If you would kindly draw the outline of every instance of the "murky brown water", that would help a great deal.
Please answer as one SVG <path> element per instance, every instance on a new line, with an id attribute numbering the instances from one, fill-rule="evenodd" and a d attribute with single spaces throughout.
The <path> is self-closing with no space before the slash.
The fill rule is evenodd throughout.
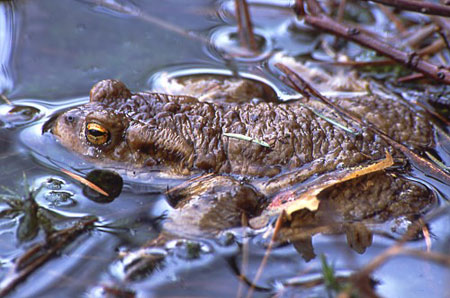
<path id="1" fill-rule="evenodd" d="M 24 1 L 18 0 L 13 2 L 0 2 L 0 90 L 15 104 L 29 108 L 17 109 L 13 116 L 5 117 L 10 106 L 0 105 L 0 185 L 22 192 L 24 176 L 34 189 L 44 184 L 35 201 L 44 209 L 54 212 L 56 228 L 64 228 L 83 215 L 97 215 L 103 227 L 84 234 L 34 273 L 11 293 L 11 297 L 71 296 L 102 297 L 105 285 L 134 291 L 141 297 L 179 296 L 236 297 L 240 283 L 236 273 L 243 261 L 243 230 L 235 229 L 236 241 L 225 246 L 222 240 L 202 239 L 199 256 L 189 259 L 183 246 L 173 247 L 163 266 L 144 278 L 128 283 L 123 282 L 125 261 L 118 261 L 118 252 L 134 250 L 157 235 L 160 227 L 160 217 L 170 208 L 159 191 L 161 184 L 126 181 L 122 195 L 108 204 L 90 200 L 83 192 L 83 187 L 60 172 L 61 166 L 86 173 L 91 166 L 55 145 L 49 136 L 41 136 L 42 123 L 55 111 L 86 102 L 90 87 L 97 81 L 107 78 L 121 79 L 132 90 L 145 90 L 156 86 L 163 71 L 174 75 L 205 73 L 228 74 L 237 69 L 249 78 L 267 82 L 285 99 L 295 94 L 278 81 L 271 71 L 270 60 L 275 51 L 283 51 L 289 55 L 321 56 L 310 53 L 318 43 L 316 33 L 300 25 L 294 28 L 295 18 L 289 7 L 289 1 L 254 1 L 251 8 L 255 25 L 262 41 L 259 55 L 230 60 L 228 51 L 235 42 L 230 38 L 235 32 L 233 16 L 233 1 L 144 1 L 107 1 L 107 8 L 89 1 Z M 444 267 L 416 259 L 397 257 L 375 271 L 374 278 L 380 281 L 377 292 L 386 297 L 444 297 L 450 290 L 448 283 L 449 271 Z M 322 297 L 327 294 L 323 286 L 306 289 L 295 287 L 282 289 L 282 284 L 296 279 L 303 281 L 322 276 L 320 258 L 305 262 L 291 244 L 274 249 L 259 284 L 263 289 L 255 291 L 255 296 L 269 296 L 276 293 L 285 295 Z M 324 254 L 336 269 L 338 275 L 347 275 L 367 263 L 393 244 L 394 240 L 381 234 L 375 236 L 373 245 L 361 256 L 349 248 L 343 235 L 317 235 L 312 239 L 316 255 Z M 19 242 L 16 232 L 21 217 L 0 219 L 0 281 L 0 289 L 15 260 L 30 247 L 44 239 L 42 229 L 32 241 Z M 430 220 L 433 250 L 448 254 L 450 239 L 448 213 Z M 247 275 L 254 275 L 265 252 L 262 235 L 250 238 Z M 431 180 L 415 169 L 412 176 L 439 194 L 442 209 L 447 205 L 449 187 L 438 181 Z M 423 240 L 408 243 L 409 247 L 424 250 L 426 246 Z M 438 152 L 448 165 L 448 148 L 438 147 Z M 415 93 L 405 89 L 397 89 L 398 94 L 413 97 Z M 400 237 L 387 226 L 384 230 L 392 237 Z"/>

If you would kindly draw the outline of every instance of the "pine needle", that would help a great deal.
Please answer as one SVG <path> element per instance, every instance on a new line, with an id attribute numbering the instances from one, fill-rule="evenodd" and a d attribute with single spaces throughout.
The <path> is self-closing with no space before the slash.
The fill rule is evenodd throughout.
<path id="1" fill-rule="evenodd" d="M 99 187 L 88 180 L 76 174 L 64 169 L 60 169 L 61 171 L 69 176 L 74 179 L 78 181 L 84 185 L 103 195 L 108 197 L 109 195 L 108 193 Z"/>
<path id="2" fill-rule="evenodd" d="M 270 148 L 270 146 L 269 144 L 265 142 L 248 136 L 240 134 L 232 133 L 223 133 L 223 135 L 228 137 L 237 139 L 251 142 L 255 143 L 264 147 Z"/>

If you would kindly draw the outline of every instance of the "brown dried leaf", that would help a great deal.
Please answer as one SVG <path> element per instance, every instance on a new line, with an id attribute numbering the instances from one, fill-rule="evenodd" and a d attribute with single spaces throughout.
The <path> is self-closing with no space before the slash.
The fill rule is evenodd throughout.
<path id="1" fill-rule="evenodd" d="M 292 190 L 277 195 L 268 207 L 268 211 L 278 213 L 284 210 L 288 216 L 295 212 L 306 208 L 312 211 L 316 211 L 319 205 L 319 201 L 317 197 L 322 191 L 334 185 L 372 173 L 378 171 L 385 169 L 393 165 L 393 158 L 386 150 L 386 158 L 374 164 L 363 167 L 356 167 L 337 173 L 332 173 L 332 177 L 323 176 L 326 178 L 308 187 Z M 297 194 L 299 190 L 301 193 Z"/>

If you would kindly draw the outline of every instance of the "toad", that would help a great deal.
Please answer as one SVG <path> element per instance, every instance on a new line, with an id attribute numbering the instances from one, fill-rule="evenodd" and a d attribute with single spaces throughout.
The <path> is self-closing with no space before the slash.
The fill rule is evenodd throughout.
<path id="1" fill-rule="evenodd" d="M 100 165 L 142 172 L 157 171 L 171 177 L 195 177 L 199 175 L 198 180 L 170 192 L 169 197 L 175 207 L 166 226 L 172 233 L 179 234 L 220 230 L 239 225 L 242 211 L 251 216 L 259 214 L 273 196 L 295 185 L 313 181 L 323 174 L 372 163 L 383 158 L 388 150 L 397 160 L 403 157 L 376 134 L 337 114 L 320 102 L 306 99 L 282 103 L 270 102 L 221 103 L 203 102 L 194 97 L 146 92 L 132 93 L 122 82 L 115 80 L 103 80 L 92 87 L 89 103 L 64 112 L 54 121 L 51 131 L 63 146 Z M 380 172 L 348 182 L 338 191 L 327 191 L 322 199 L 330 203 L 322 202 L 318 212 L 335 211 L 346 220 L 355 221 L 370 217 L 382 220 L 391 217 L 419 213 L 434 200 L 434 195 L 422 185 L 400 177 L 393 172 Z M 332 101 L 363 120 L 370 122 L 398 142 L 416 148 L 434 147 L 433 128 L 424 115 L 413 110 L 405 103 L 374 94 L 355 97 L 336 97 Z"/>

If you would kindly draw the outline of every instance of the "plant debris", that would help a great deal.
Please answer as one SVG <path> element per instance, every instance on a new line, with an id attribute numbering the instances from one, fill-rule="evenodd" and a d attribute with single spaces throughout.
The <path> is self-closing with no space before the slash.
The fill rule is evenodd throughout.
<path id="1" fill-rule="evenodd" d="M 237 139 L 251 142 L 255 143 L 264 147 L 270 148 L 270 145 L 267 143 L 263 141 L 245 135 L 233 133 L 223 133 L 223 135 L 228 137 Z"/>
<path id="2" fill-rule="evenodd" d="M 90 181 L 80 176 L 65 169 L 60 169 L 61 171 L 69 176 L 74 179 L 78 181 L 84 185 L 94 190 L 104 196 L 109 197 L 110 195 L 105 191 Z"/>

